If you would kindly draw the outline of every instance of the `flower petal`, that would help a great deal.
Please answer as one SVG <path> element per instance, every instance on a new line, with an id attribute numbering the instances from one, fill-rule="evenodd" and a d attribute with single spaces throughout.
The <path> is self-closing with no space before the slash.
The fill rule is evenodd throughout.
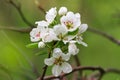
<path id="1" fill-rule="evenodd" d="M 53 51 L 53 57 L 57 58 L 61 56 L 62 54 L 62 52 L 60 48 L 55 48 Z"/>
<path id="2" fill-rule="evenodd" d="M 48 23 L 52 23 L 57 14 L 56 7 L 55 8 L 51 8 L 47 13 L 45 17 Z"/>
<path id="3" fill-rule="evenodd" d="M 53 64 L 55 60 L 52 56 L 51 58 L 46 58 L 44 61 L 45 64 L 49 66 L 53 65 Z"/>
<path id="4" fill-rule="evenodd" d="M 66 54 L 62 53 L 61 56 L 63 60 L 68 61 L 69 60 L 71 55 L 70 54 Z"/>
<path id="5" fill-rule="evenodd" d="M 52 74 L 57 77 L 58 76 L 61 74 L 62 70 L 60 66 L 58 65 L 54 65 L 52 69 Z"/>
<path id="6" fill-rule="evenodd" d="M 81 24 L 81 26 L 79 28 L 79 34 L 85 32 L 87 30 L 88 26 L 87 24 Z"/>
<path id="7" fill-rule="evenodd" d="M 61 67 L 63 72 L 65 73 L 69 73 L 73 70 L 72 69 L 71 65 L 66 62 L 62 63 Z"/>
<path id="8" fill-rule="evenodd" d="M 62 35 L 60 34 L 64 35 L 68 32 L 66 27 L 59 24 L 60 25 L 55 25 L 54 28 L 54 32 L 58 35 Z"/>
<path id="9" fill-rule="evenodd" d="M 67 8 L 65 7 L 61 7 L 58 12 L 59 15 L 65 15 L 67 12 Z"/>
<path id="10" fill-rule="evenodd" d="M 75 44 L 76 43 L 69 43 L 68 49 L 68 53 L 74 55 L 76 55 L 79 51 L 79 50 Z"/>

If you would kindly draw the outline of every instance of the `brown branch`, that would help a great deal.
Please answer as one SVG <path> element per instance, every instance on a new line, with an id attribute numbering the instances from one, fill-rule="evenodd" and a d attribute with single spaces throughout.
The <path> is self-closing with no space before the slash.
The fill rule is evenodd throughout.
<path id="1" fill-rule="evenodd" d="M 33 29 L 29 27 L 27 28 L 22 28 L 10 27 L 0 27 L 0 30 L 9 30 L 17 32 L 26 33 L 31 31 Z"/>
<path id="2" fill-rule="evenodd" d="M 105 70 L 103 68 L 99 67 L 93 67 L 87 66 L 89 67 L 82 67 L 80 66 L 75 68 L 71 71 L 73 72 L 61 74 L 61 75 L 57 77 L 50 75 L 52 76 L 47 76 L 43 79 L 45 80 L 49 80 L 57 78 L 61 78 L 60 79 L 64 77 L 65 76 L 69 75 L 74 72 L 81 70 L 81 71 L 86 70 L 92 70 L 93 71 L 98 70 L 101 74 L 105 72 Z M 38 80 L 40 80 L 39 77 Z"/>
<path id="3" fill-rule="evenodd" d="M 88 30 L 91 32 L 95 33 L 104 37 L 116 44 L 120 45 L 120 40 L 118 40 L 112 36 L 102 31 L 89 27 Z"/>
<path id="4" fill-rule="evenodd" d="M 77 66 L 81 66 L 80 60 L 79 59 L 77 55 L 75 55 L 74 58 Z M 79 75 L 81 76 L 78 77 L 82 77 L 82 71 L 79 71 Z"/>
<path id="5" fill-rule="evenodd" d="M 44 77 L 46 73 L 48 66 L 46 65 L 42 68 L 44 69 L 41 77 L 40 77 L 36 80 L 44 80 Z M 48 58 L 50 58 L 51 54 L 51 50 L 48 55 Z"/>
<path id="6" fill-rule="evenodd" d="M 25 17 L 21 9 L 21 5 L 20 4 L 18 5 L 14 2 L 12 0 L 8 0 L 9 3 L 15 7 L 22 19 L 27 25 L 31 27 L 36 27 L 28 21 Z"/>
<path id="7" fill-rule="evenodd" d="M 108 73 L 111 73 L 120 74 L 120 70 L 111 68 L 107 69 L 106 69 L 104 73 L 102 73 L 102 75 L 99 73 L 97 73 L 91 76 L 90 78 L 97 78 L 98 76 L 98 80 L 101 80 L 104 75 Z"/>

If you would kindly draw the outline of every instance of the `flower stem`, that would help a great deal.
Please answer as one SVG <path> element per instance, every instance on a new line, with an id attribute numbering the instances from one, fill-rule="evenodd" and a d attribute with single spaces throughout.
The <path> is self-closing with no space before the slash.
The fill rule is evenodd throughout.
<path id="1" fill-rule="evenodd" d="M 44 80 L 44 77 L 46 73 L 48 66 L 46 65 L 42 68 L 44 69 L 42 75 L 40 79 L 37 80 Z M 50 58 L 51 54 L 51 50 L 48 55 L 48 58 Z"/>
<path id="2" fill-rule="evenodd" d="M 74 58 L 76 62 L 77 67 L 78 66 L 82 66 L 81 65 L 80 61 L 77 55 L 75 55 Z M 82 78 L 82 71 L 79 71 L 80 78 Z"/>

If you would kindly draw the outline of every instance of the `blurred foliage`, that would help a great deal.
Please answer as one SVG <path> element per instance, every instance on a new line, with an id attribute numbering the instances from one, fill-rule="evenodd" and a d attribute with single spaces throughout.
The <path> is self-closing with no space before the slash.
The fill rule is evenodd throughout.
<path id="1" fill-rule="evenodd" d="M 26 48 L 26 45 L 30 43 L 29 34 L 27 34 L 5 30 L 0 30 L 0 80 L 35 80 L 42 71 L 43 63 L 44 65 L 43 61 L 47 54 L 42 55 L 38 56 L 34 55 L 37 53 L 47 53 L 46 49 L 39 49 L 41 50 L 36 49 L 32 49 Z M 52 7 L 58 7 L 65 6 L 70 10 L 76 12 L 80 12 L 80 13 L 82 17 L 82 22 L 87 23 L 90 27 L 94 27 L 100 30 L 110 34 L 120 40 L 120 0 L 45 0 L 39 0 L 41 6 L 47 10 L 51 8 Z M 88 47 L 86 48 L 80 45 L 80 49 L 79 58 L 81 61 L 82 65 L 87 66 L 100 66 L 105 68 L 109 68 L 110 67 L 120 69 L 120 62 L 119 64 L 120 58 L 120 48 L 119 46 L 100 36 L 93 33 L 87 31 L 84 35 L 84 40 L 87 44 L 88 42 Z M 8 0 L 0 0 L 0 26 L 7 26 L 24 27 L 28 27 L 22 20 L 15 8 L 6 1 Z M 44 19 L 44 15 L 37 7 L 34 2 L 36 2 L 33 0 L 13 0 L 17 3 L 20 2 L 22 7 L 22 10 L 28 20 L 29 21 L 33 24 L 37 21 Z M 120 76 L 115 74 L 109 74 L 104 76 L 103 80 L 120 80 Z M 50 67 L 47 72 L 48 76 L 49 75 L 51 74 Z M 34 71 L 36 69 L 38 72 Z"/>

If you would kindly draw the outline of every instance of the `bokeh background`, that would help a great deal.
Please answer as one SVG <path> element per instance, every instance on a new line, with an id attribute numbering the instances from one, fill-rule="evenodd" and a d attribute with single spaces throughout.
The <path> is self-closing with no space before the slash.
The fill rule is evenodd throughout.
<path id="1" fill-rule="evenodd" d="M 42 68 L 44 64 L 43 62 L 45 57 L 48 55 L 46 54 L 42 55 L 38 55 L 36 54 L 42 53 L 46 53 L 45 49 L 40 50 L 33 48 L 35 49 L 26 48 L 26 45 L 30 43 L 30 38 L 29 33 L 22 33 L 6 30 L 0 30 L 0 80 L 35 80 L 42 72 Z M 120 0 L 39 0 L 40 5 L 46 10 L 50 9 L 52 7 L 56 7 L 58 8 L 62 6 L 66 6 L 69 10 L 80 13 L 82 17 L 81 16 L 82 23 L 86 23 L 91 27 L 98 29 L 112 35 L 113 36 L 118 39 L 120 39 Z M 87 48 L 83 46 L 79 45 L 80 49 L 79 58 L 83 66 L 100 66 L 104 68 L 113 68 L 120 69 L 120 46 L 117 46 L 119 45 L 113 43 L 107 39 L 96 34 L 86 31 L 84 34 L 84 41 L 89 44 Z M 11 27 L 9 26 L 21 28 L 28 27 L 21 18 L 19 14 L 15 8 L 6 1 L 8 0 L 0 0 L 0 27 Z M 37 21 L 42 20 L 44 19 L 44 15 L 37 7 L 34 0 L 14 0 L 16 3 L 20 2 L 22 7 L 22 10 L 24 14 L 28 21 L 29 21 L 33 24 Z M 102 80 L 120 80 L 120 75 L 114 74 L 111 73 L 104 76 Z M 51 70 L 52 69 L 48 68 L 47 75 L 51 75 Z M 74 62 L 74 59 L 70 61 Z"/>

